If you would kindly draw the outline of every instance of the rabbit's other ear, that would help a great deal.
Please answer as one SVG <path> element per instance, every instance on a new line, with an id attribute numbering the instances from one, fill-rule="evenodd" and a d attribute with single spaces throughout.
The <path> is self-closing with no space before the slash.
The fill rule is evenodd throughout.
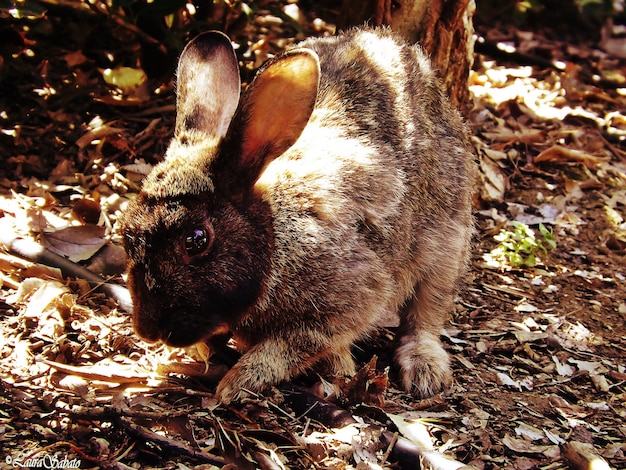
<path id="1" fill-rule="evenodd" d="M 229 145 L 240 145 L 240 161 L 236 162 L 247 184 L 253 184 L 268 163 L 280 155 L 297 141 L 308 122 L 315 105 L 319 84 L 320 68 L 317 54 L 308 49 L 294 49 L 269 61 L 260 71 L 242 96 L 240 106 L 233 120 L 229 134 L 226 139 L 230 141 Z"/>
<path id="2" fill-rule="evenodd" d="M 175 135 L 179 137 L 186 133 L 199 132 L 211 138 L 220 138 L 225 135 L 238 105 L 240 93 L 240 81 L 238 63 L 230 39 L 221 32 L 211 31 L 198 36 L 186 46 L 179 60 L 177 75 L 177 113 Z"/>

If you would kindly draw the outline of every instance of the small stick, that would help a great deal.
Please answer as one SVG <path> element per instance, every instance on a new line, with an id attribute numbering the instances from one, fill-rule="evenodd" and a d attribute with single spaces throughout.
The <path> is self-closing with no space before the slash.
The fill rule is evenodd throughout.
<path id="1" fill-rule="evenodd" d="M 125 428 L 136 437 L 142 440 L 153 442 L 173 452 L 191 457 L 200 461 L 221 467 L 225 465 L 226 461 L 222 458 L 203 452 L 181 442 L 166 437 L 156 433 L 136 424 L 131 420 L 121 416 L 117 416 L 115 421 Z"/>
<path id="2" fill-rule="evenodd" d="M 128 289 L 122 286 L 108 283 L 105 279 L 80 265 L 62 256 L 47 250 L 43 247 L 34 241 L 20 237 L 14 233 L 9 232 L 5 233 L 0 233 L 0 243 L 4 245 L 7 251 L 14 255 L 30 261 L 58 268 L 60 269 L 64 276 L 83 279 L 95 285 L 96 290 L 104 293 L 117 301 L 119 307 L 126 312 L 132 312 L 132 301 Z"/>

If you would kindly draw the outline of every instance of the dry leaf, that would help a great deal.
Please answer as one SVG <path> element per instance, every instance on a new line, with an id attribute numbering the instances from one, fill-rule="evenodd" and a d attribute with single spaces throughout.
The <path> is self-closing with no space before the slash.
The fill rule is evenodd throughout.
<path id="1" fill-rule="evenodd" d="M 348 401 L 352 403 L 364 403 L 373 404 L 377 406 L 384 406 L 384 396 L 389 386 L 388 370 L 380 371 L 376 370 L 377 356 L 373 356 L 370 361 L 366 364 L 346 383 L 341 385 L 342 391 Z"/>
<path id="2" fill-rule="evenodd" d="M 498 164 L 488 157 L 485 156 L 479 160 L 481 169 L 480 176 L 482 180 L 480 198 L 485 201 L 490 201 L 499 202 L 503 201 L 506 190 L 508 185 L 507 180 Z"/>
<path id="3" fill-rule="evenodd" d="M 53 361 L 44 360 L 45 363 L 61 372 L 88 380 L 122 384 L 127 383 L 144 382 L 154 375 L 147 371 L 137 364 L 130 365 L 122 364 L 106 359 L 98 363 L 87 366 L 76 366 L 60 363 Z"/>
<path id="4" fill-rule="evenodd" d="M 573 375 L 575 372 L 575 368 L 566 364 L 561 363 L 557 357 L 553 355 L 552 359 L 556 366 L 557 373 L 561 376 L 565 377 L 569 377 Z"/>
<path id="5" fill-rule="evenodd" d="M 121 274 L 125 271 L 127 259 L 125 250 L 117 244 L 107 243 L 94 256 L 89 259 L 88 269 L 96 273 L 98 273 L 106 277 L 113 276 Z"/>
<path id="6" fill-rule="evenodd" d="M 150 173 L 153 168 L 153 165 L 146 163 L 142 161 L 137 161 L 132 164 L 125 165 L 121 168 L 129 172 L 136 173 L 140 175 L 145 176 Z"/>
<path id="7" fill-rule="evenodd" d="M 547 451 L 550 446 L 542 445 L 535 445 L 528 441 L 524 439 L 513 438 L 510 434 L 506 434 L 502 440 L 502 443 L 508 448 L 513 451 L 517 453 L 528 454 L 542 454 Z"/>
<path id="8" fill-rule="evenodd" d="M 94 225 L 98 223 L 101 215 L 101 208 L 99 203 L 91 199 L 82 198 L 75 202 L 72 208 L 72 214 L 79 219 L 82 223 L 87 224 L 94 224 Z"/>
<path id="9" fill-rule="evenodd" d="M 533 380 L 530 376 L 520 381 L 513 380 L 510 376 L 499 371 L 496 375 L 499 383 L 506 386 L 510 387 L 515 388 L 521 391 L 523 387 L 529 390 L 533 390 Z"/>
<path id="10" fill-rule="evenodd" d="M 584 419 L 592 413 L 584 407 L 568 403 L 565 399 L 562 398 L 557 395 L 551 395 L 548 400 L 552 408 L 561 416 L 569 420 L 574 419 Z"/>
<path id="11" fill-rule="evenodd" d="M 609 161 L 611 157 L 600 157 L 591 155 L 583 151 L 572 149 L 559 145 L 555 145 L 545 150 L 534 158 L 534 163 L 539 163 L 546 162 L 559 164 L 568 163 L 582 163 L 586 166 L 590 167 L 594 167 L 598 165 Z"/>
<path id="12" fill-rule="evenodd" d="M 107 228 L 95 225 L 82 225 L 80 226 L 72 226 L 49 233 L 43 237 L 44 245 L 52 251 L 68 258 L 74 262 L 82 261 L 90 258 L 107 243 L 104 237 Z"/>
<path id="13" fill-rule="evenodd" d="M 540 430 L 530 425 L 525 423 L 521 423 L 518 427 L 514 428 L 517 435 L 529 438 L 531 441 L 540 440 L 544 438 L 544 433 Z"/>
<path id="14" fill-rule="evenodd" d="M 602 392 L 606 393 L 610 391 L 610 386 L 605 376 L 600 374 L 598 375 L 592 375 L 591 378 L 592 382 L 596 388 L 598 390 Z"/>
<path id="15" fill-rule="evenodd" d="M 451 459 L 435 450 L 433 446 L 431 437 L 427 427 L 418 419 L 407 420 L 398 415 L 388 414 L 387 415 L 397 427 L 401 434 L 415 444 L 420 448 L 420 455 L 424 461 L 428 463 L 433 470 L 455 470 L 463 468 L 465 465 L 460 462 Z"/>
<path id="16" fill-rule="evenodd" d="M 602 363 L 595 361 L 588 361 L 578 360 L 570 358 L 568 361 L 569 362 L 576 365 L 579 370 L 589 372 L 590 375 L 595 375 L 600 373 L 604 373 L 608 372 L 608 368 L 605 367 Z"/>
<path id="17" fill-rule="evenodd" d="M 121 66 L 114 69 L 109 68 L 102 71 L 102 75 L 106 83 L 114 86 L 120 89 L 125 94 L 131 94 L 147 80 L 147 76 L 143 70 L 134 68 Z"/>

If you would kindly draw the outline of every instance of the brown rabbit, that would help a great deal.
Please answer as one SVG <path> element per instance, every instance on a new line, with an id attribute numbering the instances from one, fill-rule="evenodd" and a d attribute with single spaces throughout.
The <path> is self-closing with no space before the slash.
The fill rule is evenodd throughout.
<path id="1" fill-rule="evenodd" d="M 474 163 L 466 128 L 458 114 L 447 102 L 428 61 L 418 46 L 405 45 L 386 29 L 356 29 L 333 38 L 311 39 L 267 62 L 241 96 L 238 64 L 229 39 L 218 31 L 201 34 L 188 45 L 180 58 L 177 82 L 177 118 L 175 132 L 164 161 L 155 167 L 121 221 L 126 250 L 136 332 L 143 338 L 183 347 L 229 331 L 244 354 L 218 385 L 217 395 L 224 403 L 298 375 L 324 359 L 336 374 L 354 374 L 351 345 L 371 332 L 380 317 L 390 313 L 400 315 L 401 326 L 396 355 L 405 390 L 423 398 L 442 390 L 451 380 L 449 360 L 439 338 L 466 265 L 472 232 L 471 199 Z"/>

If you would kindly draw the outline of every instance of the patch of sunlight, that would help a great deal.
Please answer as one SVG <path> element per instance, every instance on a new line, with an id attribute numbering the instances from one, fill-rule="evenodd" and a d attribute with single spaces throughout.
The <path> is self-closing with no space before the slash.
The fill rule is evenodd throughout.
<path id="1" fill-rule="evenodd" d="M 608 205 L 604 207 L 607 217 L 609 221 L 613 227 L 623 229 L 625 228 L 624 223 L 624 219 L 618 211 Z"/>
<path id="2" fill-rule="evenodd" d="M 129 94 L 133 92 L 147 80 L 147 74 L 141 69 L 121 66 L 113 69 L 109 68 L 103 70 L 102 73 L 103 78 L 106 83 L 119 89 L 123 94 Z"/>
<path id="3" fill-rule="evenodd" d="M 624 126 L 626 116 L 620 111 L 612 111 L 603 115 L 579 106 L 571 107 L 566 104 L 566 96 L 573 91 L 567 89 L 560 76 L 553 74 L 547 79 L 540 80 L 532 76 L 532 67 L 519 67 L 515 68 L 499 67 L 492 61 L 487 61 L 483 64 L 486 70 L 482 73 L 474 73 L 470 87 L 470 91 L 475 97 L 497 106 L 508 101 L 514 101 L 526 107 L 532 113 L 538 117 L 548 120 L 562 120 L 569 116 L 582 117 L 596 123 L 608 133 L 626 139 L 626 130 Z M 597 98 L 604 99 L 603 95 Z"/>
<path id="4" fill-rule="evenodd" d="M 565 334 L 573 341 L 583 343 L 588 342 L 592 338 L 592 334 L 590 330 L 578 321 L 575 324 L 571 322 L 565 330 Z"/>
<path id="5" fill-rule="evenodd" d="M 601 341 L 601 337 L 597 337 L 583 324 L 579 320 L 574 323 L 570 322 L 563 316 L 550 313 L 544 313 L 539 316 L 548 322 L 550 330 L 552 331 L 564 346 L 580 351 L 585 350 L 589 350 L 589 347 L 596 344 Z"/>
<path id="6" fill-rule="evenodd" d="M 49 85 L 45 85 L 44 87 L 40 88 L 35 88 L 34 87 L 33 92 L 42 97 L 47 98 L 56 95 L 57 93 L 56 89 Z"/>
<path id="7" fill-rule="evenodd" d="M 46 6 L 42 5 L 37 2 L 22 0 L 16 0 L 11 3 L 11 7 L 6 10 L 10 16 L 16 19 L 35 19 L 44 17 L 47 10 Z"/>
<path id="8" fill-rule="evenodd" d="M 11 129 L 5 128 L 0 129 L 1 133 L 5 135 L 16 138 L 20 132 L 21 126 L 18 125 Z"/>
<path id="9" fill-rule="evenodd" d="M 626 190 L 621 190 L 613 194 L 611 198 L 607 200 L 604 209 L 608 221 L 613 229 L 613 233 L 607 243 L 613 249 L 619 250 L 626 249 Z"/>

